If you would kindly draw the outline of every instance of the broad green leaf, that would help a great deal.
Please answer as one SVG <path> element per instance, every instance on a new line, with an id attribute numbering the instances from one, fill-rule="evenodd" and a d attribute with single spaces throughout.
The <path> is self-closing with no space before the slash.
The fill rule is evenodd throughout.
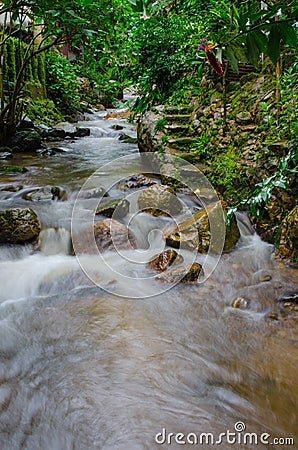
<path id="1" fill-rule="evenodd" d="M 246 41 L 247 51 L 247 56 L 250 63 L 256 67 L 258 66 L 259 58 L 260 51 L 254 38 L 250 32 L 249 34 L 248 32 Z"/>
<path id="2" fill-rule="evenodd" d="M 280 54 L 280 41 L 281 37 L 278 24 L 277 23 L 272 26 L 269 36 L 268 49 L 268 55 L 273 63 L 275 65 L 276 65 Z"/>
<path id="3" fill-rule="evenodd" d="M 257 29 L 251 33 L 261 53 L 267 53 L 268 47 L 268 39 L 266 35 L 261 30 Z"/>
<path id="4" fill-rule="evenodd" d="M 278 25 L 281 38 L 283 39 L 284 43 L 290 46 L 295 47 L 297 46 L 297 36 L 295 31 L 293 27 L 290 23 L 281 23 Z"/>
<path id="5" fill-rule="evenodd" d="M 238 61 L 232 48 L 230 46 L 226 48 L 225 51 L 227 58 L 231 65 L 233 71 L 234 71 L 237 73 L 239 73 L 238 66 Z"/>

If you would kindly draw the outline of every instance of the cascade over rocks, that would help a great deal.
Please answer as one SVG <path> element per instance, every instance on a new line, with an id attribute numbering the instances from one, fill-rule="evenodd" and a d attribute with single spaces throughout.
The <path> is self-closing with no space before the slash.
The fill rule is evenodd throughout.
<path id="1" fill-rule="evenodd" d="M 99 252 L 111 250 L 118 250 L 131 249 L 135 244 L 135 239 L 133 233 L 123 224 L 111 218 L 97 221 L 93 224 L 92 228 L 88 227 L 88 229 L 84 230 L 73 237 L 75 244 L 74 249 L 76 252 L 88 254 L 97 254 Z"/>
<path id="2" fill-rule="evenodd" d="M 202 87 L 202 94 L 198 94 L 193 98 L 191 114 L 176 107 L 172 108 L 166 105 L 156 106 L 141 116 L 137 128 L 139 151 L 150 164 L 153 170 L 157 170 L 163 184 L 179 186 L 175 177 L 176 169 L 170 157 L 174 155 L 195 165 L 213 184 L 221 198 L 231 205 L 238 204 L 240 200 L 249 196 L 251 187 L 278 172 L 281 158 L 290 152 L 290 144 L 277 138 L 268 144 L 268 136 L 270 132 L 270 124 L 261 109 L 265 102 L 269 110 L 274 111 L 275 91 L 274 78 L 263 74 L 247 74 L 238 81 L 229 83 L 226 98 L 226 128 L 222 127 L 225 115 L 223 93 L 208 79 Z M 256 230 L 262 239 L 279 246 L 279 239 L 282 249 L 276 255 L 296 262 L 297 256 L 293 250 L 296 246 L 295 237 L 297 230 L 294 219 L 285 218 L 297 205 L 297 182 L 294 172 L 292 176 L 287 174 L 289 181 L 289 189 L 275 188 L 269 202 L 264 206 L 265 214 L 261 217 L 252 217 Z M 198 173 L 187 173 L 187 165 L 184 172 L 181 164 L 182 181 L 190 179 L 193 187 Z M 287 224 L 287 232 L 281 230 Z M 201 187 L 199 180 L 196 187 Z"/>
<path id="3" fill-rule="evenodd" d="M 19 209 L 21 208 L 14 208 L 16 209 L 11 209 L 0 211 L 0 243 L 23 244 L 31 241 L 38 238 L 41 228 L 40 223 L 36 214 L 31 208 Z"/>

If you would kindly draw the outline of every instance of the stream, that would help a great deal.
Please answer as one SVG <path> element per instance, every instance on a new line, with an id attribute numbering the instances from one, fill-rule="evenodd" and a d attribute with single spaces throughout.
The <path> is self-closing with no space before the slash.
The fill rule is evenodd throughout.
<path id="1" fill-rule="evenodd" d="M 298 394 L 297 371 L 298 352 L 297 327 L 267 317 L 281 297 L 297 291 L 298 271 L 273 260 L 273 248 L 251 231 L 242 216 L 242 236 L 234 250 L 222 256 L 205 282 L 197 284 L 178 284 L 169 289 L 152 279 L 145 264 L 137 264 L 133 256 L 143 254 L 137 249 L 106 253 L 104 263 L 100 263 L 95 255 L 84 254 L 78 259 L 71 252 L 71 229 L 75 205 L 77 220 L 82 220 L 92 210 L 97 192 L 108 180 L 111 197 L 121 197 L 128 194 L 115 183 L 145 170 L 136 144 L 119 141 L 120 133 L 136 136 L 135 127 L 120 118 L 104 118 L 106 112 L 97 112 L 78 125 L 91 128 L 91 136 L 59 143 L 60 153 L 49 157 L 26 154 L 14 155 L 13 164 L 27 166 L 28 173 L 0 176 L 0 209 L 31 206 L 37 213 L 42 226 L 38 248 L 33 244 L 0 246 L 0 450 L 135 450 L 163 448 L 181 448 L 264 449 L 298 448 L 297 405 Z M 131 224 L 140 246 L 157 254 L 160 249 L 160 233 L 152 234 L 152 230 L 163 228 L 168 218 L 153 219 L 143 212 Z M 35 187 L 59 185 L 65 194 L 61 200 L 28 202 L 24 196 Z M 248 300 L 248 308 L 232 308 L 233 301 L 240 297 Z M 137 189 L 128 191 L 136 195 Z"/>

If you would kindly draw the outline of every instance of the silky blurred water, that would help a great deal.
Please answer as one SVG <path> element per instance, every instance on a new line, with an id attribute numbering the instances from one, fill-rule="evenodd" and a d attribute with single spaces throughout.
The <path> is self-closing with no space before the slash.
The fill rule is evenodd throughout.
<path id="1" fill-rule="evenodd" d="M 273 247 L 261 241 L 243 219 L 243 235 L 235 250 L 222 256 L 212 275 L 203 284 L 179 285 L 158 295 L 146 296 L 159 283 L 155 279 L 148 282 L 137 281 L 150 273 L 146 265 L 128 263 L 132 250 L 124 250 L 125 258 L 112 251 L 105 255 L 107 263 L 117 270 L 108 271 L 98 263 L 94 255 L 84 255 L 84 264 L 92 273 L 97 285 L 85 275 L 78 260 L 71 255 L 70 228 L 72 210 L 77 193 L 88 176 L 105 163 L 115 160 L 115 175 L 139 171 L 141 166 L 136 144 L 123 144 L 110 126 L 117 120 L 98 117 L 92 123 L 92 135 L 73 142 L 64 142 L 65 152 L 49 158 L 18 155 L 15 162 L 29 167 L 29 173 L 1 177 L 0 208 L 29 205 L 21 194 L 31 186 L 58 185 L 65 189 L 67 197 L 64 201 L 36 202 L 32 205 L 37 212 L 43 228 L 38 245 L 16 246 L 0 246 L 0 440 L 2 450 L 69 450 L 181 448 L 175 440 L 176 433 L 213 433 L 215 440 L 228 430 L 235 433 L 235 422 L 245 422 L 247 433 L 270 434 L 269 443 L 245 444 L 237 434 L 238 444 L 229 444 L 224 438 L 219 447 L 225 449 L 276 448 L 298 448 L 297 428 L 297 328 L 265 318 L 283 294 L 297 290 L 298 272 L 273 261 Z M 144 236 L 159 226 L 150 224 L 150 216 L 142 214 L 132 224 L 140 246 L 145 247 Z M 120 283 L 117 269 L 134 276 L 136 281 L 121 285 L 122 296 L 109 294 L 110 287 Z M 249 300 L 246 310 L 232 308 L 232 302 L 239 297 Z M 274 438 L 293 437 L 297 442 L 291 446 L 272 443 Z M 154 248 L 160 246 L 160 236 L 157 232 L 148 244 Z M 165 444 L 158 444 L 155 438 L 165 428 Z M 83 208 L 91 208 L 92 200 L 87 195 Z M 135 133 L 132 126 L 120 121 L 130 134 Z M 115 159 L 127 155 L 125 167 Z M 99 188 L 102 175 L 100 171 L 97 179 L 94 188 Z M 204 442 L 197 447 L 208 448 L 213 446 Z M 181 446 L 185 448 L 196 447 L 189 442 Z M 4 189 L 12 185 L 15 191 Z M 115 187 L 114 194 L 121 196 Z"/>

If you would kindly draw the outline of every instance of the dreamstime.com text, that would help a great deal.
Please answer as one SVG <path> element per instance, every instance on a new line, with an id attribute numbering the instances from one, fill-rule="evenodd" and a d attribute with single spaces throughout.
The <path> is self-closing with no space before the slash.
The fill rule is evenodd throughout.
<path id="1" fill-rule="evenodd" d="M 169 445 L 175 444 L 186 445 L 214 445 L 228 444 L 233 445 L 237 444 L 252 445 L 265 445 L 294 446 L 294 437 L 272 437 L 268 432 L 258 433 L 245 431 L 246 427 L 245 422 L 239 421 L 234 424 L 234 431 L 228 430 L 216 435 L 212 432 L 190 433 L 186 434 L 179 432 L 175 433 L 169 432 L 164 428 L 160 432 L 155 435 L 155 443 L 162 445 L 164 444 Z"/>

